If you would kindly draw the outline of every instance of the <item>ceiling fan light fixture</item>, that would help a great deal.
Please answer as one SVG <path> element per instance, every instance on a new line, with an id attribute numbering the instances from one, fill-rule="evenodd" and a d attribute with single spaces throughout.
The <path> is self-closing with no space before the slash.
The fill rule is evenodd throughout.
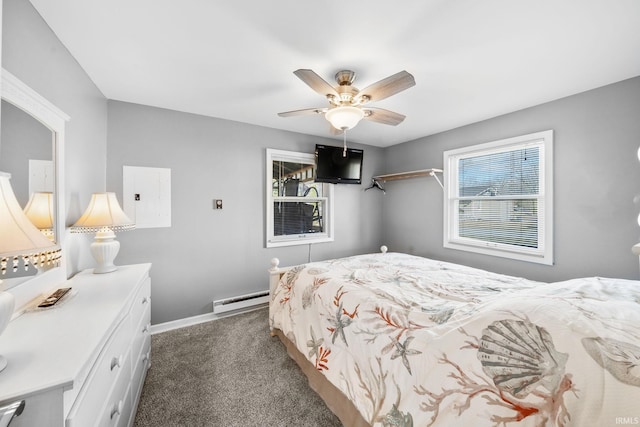
<path id="1" fill-rule="evenodd" d="M 331 124 L 335 128 L 339 130 L 349 130 L 356 126 L 365 115 L 364 111 L 360 108 L 349 106 L 339 106 L 341 107 L 336 107 L 329 110 L 325 113 L 325 117 Z"/>

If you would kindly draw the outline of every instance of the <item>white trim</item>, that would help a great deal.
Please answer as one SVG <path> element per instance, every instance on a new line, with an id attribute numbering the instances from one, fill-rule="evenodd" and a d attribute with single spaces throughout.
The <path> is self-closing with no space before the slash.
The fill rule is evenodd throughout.
<path id="1" fill-rule="evenodd" d="M 549 265 L 553 265 L 553 130 L 543 131 L 457 149 L 444 151 L 443 156 L 443 162 L 445 166 L 444 183 L 445 196 L 443 206 L 443 247 L 453 249 Z M 542 141 L 540 157 L 540 161 L 544 171 L 540 175 L 538 199 L 541 203 L 543 211 L 542 220 L 538 227 L 538 236 L 539 250 L 523 248 L 518 249 L 508 245 L 476 242 L 469 239 L 457 238 L 457 223 L 450 218 L 451 201 L 455 199 L 465 199 L 457 196 L 457 161 L 462 158 L 508 151 L 510 147 L 526 144 L 540 144 Z M 497 200 L 501 198 L 491 198 Z"/>
<path id="2" fill-rule="evenodd" d="M 315 154 L 272 149 L 266 148 L 266 175 L 265 179 L 266 203 L 266 215 L 265 248 L 321 243 L 334 241 L 334 209 L 333 205 L 334 195 L 334 184 L 323 184 L 323 197 L 311 198 L 292 197 L 291 201 L 306 201 L 321 200 L 324 205 L 324 220 L 325 228 L 323 233 L 304 233 L 293 235 L 274 236 L 274 214 L 273 210 L 274 198 L 272 194 L 273 162 L 274 159 L 295 162 L 303 162 L 311 165 L 315 165 Z M 280 197 L 277 199 L 285 201 L 290 199 L 284 197 Z"/>
<path id="3" fill-rule="evenodd" d="M 5 69 L 2 69 L 2 98 L 17 106 L 38 120 L 47 127 L 53 130 L 57 130 L 64 127 L 66 122 L 70 120 L 70 117 L 20 80 L 15 76 Z"/>
<path id="4" fill-rule="evenodd" d="M 66 123 L 71 118 L 12 74 L 3 68 L 1 74 L 0 92 L 1 98 L 11 103 L 36 119 L 52 131 L 52 149 L 55 168 L 55 199 L 56 203 L 55 212 L 55 228 L 56 242 L 64 249 L 64 240 L 66 232 L 65 187 L 64 163 L 65 129 Z M 20 312 L 21 308 L 34 298 L 51 289 L 61 282 L 67 280 L 66 261 L 66 255 L 63 251 L 63 255 L 58 266 L 30 278 L 10 290 L 16 299 L 16 317 Z"/>
<path id="5" fill-rule="evenodd" d="M 178 329 L 220 319 L 254 311 L 268 307 L 267 303 L 256 306 L 254 306 L 248 309 L 240 310 L 220 315 L 212 313 L 208 313 L 158 324 L 151 326 L 150 331 L 151 335 Z"/>

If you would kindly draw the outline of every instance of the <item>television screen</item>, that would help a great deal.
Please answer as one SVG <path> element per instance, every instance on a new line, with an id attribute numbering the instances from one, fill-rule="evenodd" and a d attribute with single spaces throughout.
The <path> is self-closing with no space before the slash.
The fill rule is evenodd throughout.
<path id="1" fill-rule="evenodd" d="M 315 181 L 319 182 L 336 183 L 361 184 L 361 179 L 363 159 L 363 150 L 357 149 L 347 149 L 345 157 L 344 147 L 330 146 L 317 144 L 315 152 L 316 162 L 316 174 Z"/>

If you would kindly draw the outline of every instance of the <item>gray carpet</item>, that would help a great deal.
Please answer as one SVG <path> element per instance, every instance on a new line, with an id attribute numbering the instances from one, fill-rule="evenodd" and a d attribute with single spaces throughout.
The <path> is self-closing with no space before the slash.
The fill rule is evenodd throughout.
<path id="1" fill-rule="evenodd" d="M 338 419 L 309 387 L 305 376 L 287 354 L 284 346 L 279 339 L 270 337 L 268 327 L 268 310 L 265 308 L 214 321 L 153 335 L 151 363 L 144 386 L 134 425 L 136 427 L 189 426 L 290 426 L 321 427 L 342 426 Z"/>

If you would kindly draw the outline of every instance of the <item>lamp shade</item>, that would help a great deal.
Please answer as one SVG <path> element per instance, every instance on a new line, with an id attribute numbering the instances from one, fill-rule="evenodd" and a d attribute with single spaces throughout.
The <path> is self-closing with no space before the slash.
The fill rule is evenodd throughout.
<path id="1" fill-rule="evenodd" d="M 354 128 L 364 116 L 364 112 L 361 108 L 350 106 L 338 106 L 340 107 L 335 107 L 329 110 L 325 113 L 325 117 L 331 124 L 335 128 L 341 130 L 346 130 Z"/>
<path id="2" fill-rule="evenodd" d="M 52 230 L 54 222 L 53 217 L 53 193 L 49 192 L 35 192 L 31 194 L 29 201 L 24 209 L 25 214 L 36 227 L 41 230 Z"/>
<path id="3" fill-rule="evenodd" d="M 121 208 L 114 192 L 106 192 L 104 193 L 94 193 L 87 208 L 84 213 L 76 223 L 71 227 L 71 231 L 77 233 L 85 233 L 98 232 L 104 229 L 109 229 L 113 231 L 123 231 L 130 230 L 135 228 L 135 224 L 124 212 Z"/>
<path id="4" fill-rule="evenodd" d="M 13 260 L 13 270 L 17 269 L 18 258 L 24 259 L 26 269 L 29 263 L 43 265 L 47 263 L 56 263 L 62 254 L 59 246 L 55 244 L 41 233 L 25 214 L 17 201 L 10 184 L 10 174 L 0 171 L 0 258 L 2 273 L 6 271 L 7 262 L 11 259 Z"/>

